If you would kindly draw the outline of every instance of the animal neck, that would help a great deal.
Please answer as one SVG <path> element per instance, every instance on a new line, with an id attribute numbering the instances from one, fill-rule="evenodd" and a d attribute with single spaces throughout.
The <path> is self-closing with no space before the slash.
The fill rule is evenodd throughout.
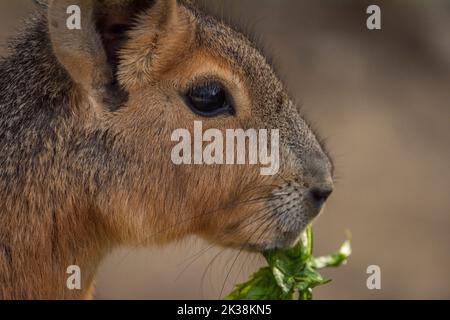
<path id="1" fill-rule="evenodd" d="M 5 299 L 76 299 L 85 298 L 92 287 L 96 271 L 103 257 L 109 252 L 110 242 L 107 236 L 108 231 L 94 211 L 75 209 L 78 211 L 52 209 L 36 212 L 9 212 L 10 216 L 8 222 L 9 228 L 0 230 L 1 237 L 0 246 L 0 298 Z M 21 213 L 24 217 L 19 217 Z"/>

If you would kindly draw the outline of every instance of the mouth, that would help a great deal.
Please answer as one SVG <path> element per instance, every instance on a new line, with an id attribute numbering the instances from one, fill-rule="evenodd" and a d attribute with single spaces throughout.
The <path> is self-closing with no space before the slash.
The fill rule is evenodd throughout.
<path id="1" fill-rule="evenodd" d="M 291 233 L 284 237 L 275 240 L 275 241 L 256 243 L 247 243 L 242 245 L 241 248 L 246 251 L 262 253 L 271 250 L 281 249 L 285 249 L 293 247 L 297 244 L 300 239 L 301 233 Z"/>
<path id="2" fill-rule="evenodd" d="M 280 220 L 277 226 L 272 230 L 267 232 L 267 238 L 263 236 L 259 242 L 255 243 L 251 242 L 241 245 L 241 249 L 252 252 L 264 252 L 270 250 L 293 248 L 298 242 L 303 232 L 324 210 L 324 205 L 319 207 L 308 209 L 308 214 L 297 212 L 295 219 L 286 219 L 286 221 Z"/>
<path id="3" fill-rule="evenodd" d="M 282 249 L 287 249 L 293 247 L 297 244 L 300 239 L 302 233 L 306 228 L 310 224 L 302 224 L 292 229 L 283 231 L 279 230 L 276 231 L 276 235 L 270 239 L 262 239 L 258 242 L 248 242 L 240 245 L 239 247 L 243 250 L 251 252 L 257 252 L 261 253 L 265 252 L 269 250 Z"/>
<path id="4" fill-rule="evenodd" d="M 233 222 L 221 229 L 219 234 L 210 235 L 216 242 L 225 247 L 252 252 L 257 252 L 262 253 L 269 250 L 286 249 L 293 247 L 297 244 L 304 230 L 324 211 L 325 201 L 313 201 L 308 193 L 296 188 L 295 192 L 289 189 L 284 188 L 275 192 L 269 200 L 256 210 L 251 211 L 251 215 Z M 268 215 L 271 219 L 266 219 Z"/>

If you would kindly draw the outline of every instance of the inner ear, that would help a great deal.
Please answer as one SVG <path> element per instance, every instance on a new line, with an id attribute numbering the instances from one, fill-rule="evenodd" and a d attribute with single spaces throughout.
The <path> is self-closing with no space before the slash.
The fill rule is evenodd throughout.
<path id="1" fill-rule="evenodd" d="M 155 1 L 160 2 L 175 1 L 172 0 L 49 0 L 48 7 L 49 32 L 54 54 L 60 63 L 66 70 L 74 82 L 91 100 L 95 102 L 94 106 L 101 106 L 113 111 L 124 105 L 128 99 L 128 93 L 118 84 L 117 73 L 119 62 L 119 53 L 127 39 L 127 31 L 132 28 L 136 18 L 139 14 L 154 5 Z M 81 26 L 77 28 L 67 28 L 68 7 L 79 6 L 79 15 L 81 15 Z"/>
<path id="2" fill-rule="evenodd" d="M 113 83 L 117 83 L 117 71 L 119 62 L 119 54 L 120 50 L 128 39 L 128 31 L 132 29 L 134 25 L 136 17 L 141 13 L 148 9 L 153 5 L 153 1 L 149 0 L 137 0 L 122 4 L 114 4 L 114 3 L 107 5 L 102 5 L 96 8 L 95 12 L 96 28 L 101 38 L 108 63 L 114 76 Z"/>

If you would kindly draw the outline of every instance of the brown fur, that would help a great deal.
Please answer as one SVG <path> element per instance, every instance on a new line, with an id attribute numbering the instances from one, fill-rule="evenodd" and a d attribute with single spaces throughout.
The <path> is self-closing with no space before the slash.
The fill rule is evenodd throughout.
<path id="1" fill-rule="evenodd" d="M 220 245 L 256 250 L 293 245 L 301 231 L 321 210 L 311 201 L 310 188 L 331 188 L 332 164 L 312 132 L 301 117 L 266 60 L 244 36 L 185 1 L 164 0 L 148 1 L 58 1 L 45 5 L 14 44 L 11 55 L 0 64 L 0 299 L 77 299 L 89 296 L 97 267 L 104 256 L 119 244 L 140 245 L 164 244 L 194 233 Z M 204 128 L 280 128 L 282 163 L 280 174 L 275 176 L 261 176 L 256 166 L 175 166 L 170 159 L 172 131 L 178 128 L 192 128 L 194 120 L 201 119 L 186 107 L 181 96 L 198 77 L 218 78 L 234 97 L 237 115 L 203 119 Z M 64 30 L 64 5 L 77 3 L 83 8 L 83 32 Z M 66 287 L 68 265 L 80 265 L 82 272 L 82 291 L 70 291 Z M 117 23 L 124 29 L 124 33 L 113 32 Z"/>

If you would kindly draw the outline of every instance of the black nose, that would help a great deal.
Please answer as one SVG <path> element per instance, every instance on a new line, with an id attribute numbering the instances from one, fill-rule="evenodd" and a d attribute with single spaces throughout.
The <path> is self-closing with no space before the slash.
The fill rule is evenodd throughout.
<path id="1" fill-rule="evenodd" d="M 329 197 L 333 191 L 332 187 L 327 187 L 329 186 L 325 187 L 315 187 L 310 190 L 311 195 L 316 204 L 320 206 L 324 204 Z"/>

